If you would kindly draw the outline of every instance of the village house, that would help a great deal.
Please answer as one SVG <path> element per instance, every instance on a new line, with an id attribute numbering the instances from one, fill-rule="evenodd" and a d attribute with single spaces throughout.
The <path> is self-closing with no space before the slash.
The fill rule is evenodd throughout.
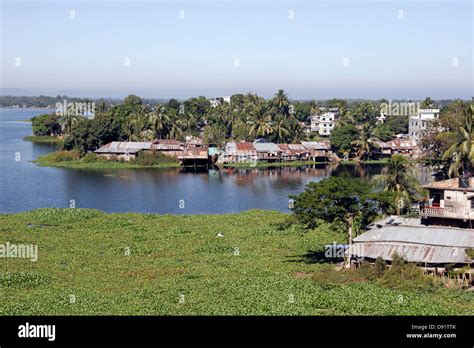
<path id="1" fill-rule="evenodd" d="M 311 125 L 310 128 L 312 132 L 317 132 L 321 135 L 325 136 L 329 136 L 334 128 L 335 127 L 336 119 L 338 116 L 339 108 L 321 108 L 322 114 L 320 115 L 311 115 L 310 118 Z"/>
<path id="2" fill-rule="evenodd" d="M 367 226 L 367 231 L 354 239 L 352 245 L 346 250 L 346 255 L 356 265 L 363 261 L 372 263 L 379 257 L 386 261 L 391 262 L 395 252 L 407 261 L 419 264 L 425 272 L 446 276 L 448 267 L 454 271 L 460 271 L 457 277 L 458 282 L 467 286 L 473 282 L 473 272 L 471 267 L 465 267 L 473 264 L 473 260 L 466 251 L 474 248 L 474 230 L 471 229 L 426 225 L 418 218 L 408 218 L 397 216 L 390 216 Z"/>
<path id="3" fill-rule="evenodd" d="M 429 191 L 429 200 L 420 208 L 420 214 L 427 224 L 437 224 L 451 226 L 457 226 L 473 228 L 474 214 L 474 177 L 461 177 L 434 182 L 428 185 L 422 186 Z"/>
<path id="4" fill-rule="evenodd" d="M 231 163 L 250 162 L 258 160 L 258 154 L 256 149 L 254 148 L 253 143 L 249 142 L 242 141 L 240 142 L 230 142 L 226 144 L 224 152 L 220 155 L 219 162 L 224 163 Z"/>
<path id="5" fill-rule="evenodd" d="M 157 139 L 159 140 L 154 140 L 152 143 L 151 150 L 154 150 L 171 157 L 177 157 L 182 155 L 185 148 L 185 144 L 180 141 L 172 139 Z"/>
<path id="6" fill-rule="evenodd" d="M 418 114 L 414 116 L 410 116 L 409 121 L 409 137 L 415 140 L 419 140 L 420 136 L 423 131 L 427 129 L 428 123 L 433 120 L 438 119 L 440 110 L 438 109 L 419 109 Z"/>
<path id="7" fill-rule="evenodd" d="M 270 142 L 265 143 L 261 142 L 254 142 L 253 145 L 255 149 L 257 152 L 258 160 L 261 161 L 272 162 L 281 161 L 281 157 L 282 151 L 278 146 L 277 144 Z"/>
<path id="8" fill-rule="evenodd" d="M 304 142 L 301 143 L 304 147 L 310 151 L 309 156 L 311 160 L 316 162 L 325 161 L 332 161 L 333 154 L 329 140 L 320 141 Z"/>
<path id="9" fill-rule="evenodd" d="M 128 161 L 135 159 L 140 151 L 150 150 L 152 146 L 152 142 L 119 142 L 115 141 L 104 145 L 100 148 L 95 151 L 97 156 L 108 159 L 120 159 Z"/>
<path id="10" fill-rule="evenodd" d="M 301 144 L 277 144 L 277 145 L 281 151 L 281 159 L 284 161 L 305 161 L 309 160 L 311 151 Z"/>
<path id="11" fill-rule="evenodd" d="M 378 146 L 379 152 L 381 158 L 387 158 L 393 155 L 397 154 L 404 155 L 410 157 L 414 157 L 416 154 L 416 141 L 413 139 L 398 138 L 385 142 L 377 141 L 376 144 Z"/>

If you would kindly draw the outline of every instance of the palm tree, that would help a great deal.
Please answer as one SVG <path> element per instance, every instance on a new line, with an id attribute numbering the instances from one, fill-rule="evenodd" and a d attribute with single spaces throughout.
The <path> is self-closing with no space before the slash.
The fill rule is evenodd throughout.
<path id="1" fill-rule="evenodd" d="M 283 89 L 280 89 L 274 96 L 273 101 L 275 105 L 279 110 L 281 112 L 287 116 L 289 115 L 289 102 L 288 98 Z"/>
<path id="2" fill-rule="evenodd" d="M 149 115 L 150 115 L 148 107 L 145 105 L 138 105 L 129 117 L 132 117 L 133 130 L 130 138 L 137 141 L 142 141 L 147 140 L 153 135 L 149 132 L 150 128 L 149 119 Z"/>
<path id="3" fill-rule="evenodd" d="M 289 137 L 290 135 L 290 128 L 285 117 L 281 116 L 280 116 L 275 120 L 275 124 L 273 127 L 273 134 L 274 138 L 277 143 L 285 143 Z"/>
<path id="4" fill-rule="evenodd" d="M 128 141 L 132 141 L 132 137 L 135 135 L 136 123 L 136 118 L 135 118 L 130 115 L 126 116 L 128 117 L 125 117 L 122 123 L 122 127 L 124 131 L 127 136 Z"/>
<path id="5" fill-rule="evenodd" d="M 373 149 L 379 147 L 373 140 L 371 136 L 372 131 L 371 127 L 366 123 L 362 128 L 359 133 L 359 139 L 355 140 L 351 142 L 357 149 L 357 159 L 360 160 L 367 156 L 370 160 Z"/>
<path id="6" fill-rule="evenodd" d="M 151 128 L 155 136 L 159 139 L 160 139 L 165 136 L 165 132 L 167 124 L 168 124 L 170 119 L 166 112 L 161 112 L 163 111 L 158 108 L 153 111 L 153 112 L 149 114 L 149 123 L 151 124 Z"/>
<path id="7" fill-rule="evenodd" d="M 448 173 L 448 177 L 457 176 L 461 174 L 469 175 L 474 161 L 474 149 L 473 145 L 474 141 L 473 130 L 473 119 L 474 105 L 470 105 L 468 109 L 464 111 L 462 116 L 464 125 L 457 127 L 456 141 L 444 154 L 442 158 L 443 161 L 450 161 Z"/>
<path id="8" fill-rule="evenodd" d="M 63 130 L 66 135 L 71 135 L 74 127 L 78 121 L 79 116 L 73 113 L 68 110 L 66 110 L 61 120 L 62 128 Z"/>
<path id="9" fill-rule="evenodd" d="M 407 158 L 401 155 L 393 155 L 388 162 L 388 173 L 383 175 L 377 175 L 372 180 L 374 186 L 382 188 L 383 191 L 393 192 L 395 196 L 396 215 L 400 215 L 401 209 L 411 205 L 412 200 L 420 193 L 420 186 L 413 172 L 413 168 Z"/>
<path id="10" fill-rule="evenodd" d="M 169 130 L 167 137 L 169 139 L 178 139 L 182 137 L 183 133 L 183 120 L 177 115 L 172 116 L 172 117 L 168 126 Z"/>
<path id="11" fill-rule="evenodd" d="M 257 137 L 261 136 L 264 137 L 272 133 L 273 132 L 273 128 L 271 123 L 272 119 L 271 120 L 271 115 L 265 111 L 261 110 L 254 121 L 249 121 L 250 127 L 250 132 L 249 130 L 250 135 Z"/>

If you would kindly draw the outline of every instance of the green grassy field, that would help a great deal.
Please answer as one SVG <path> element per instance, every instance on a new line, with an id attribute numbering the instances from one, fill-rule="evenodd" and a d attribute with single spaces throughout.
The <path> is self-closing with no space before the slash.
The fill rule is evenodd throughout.
<path id="1" fill-rule="evenodd" d="M 380 315 L 474 315 L 474 293 L 460 290 L 440 289 L 429 291 L 406 291 L 392 290 L 370 282 L 362 282 L 342 285 L 320 286 L 310 278 L 311 273 L 334 264 L 314 263 L 308 255 L 309 251 L 321 251 L 324 244 L 344 241 L 344 236 L 332 232 L 326 225 L 308 233 L 302 233 L 295 228 L 279 232 L 273 225 L 286 217 L 283 213 L 256 210 L 230 215 L 191 215 L 108 214 L 88 209 L 42 209 L 34 211 L 11 215 L 0 215 L 0 243 L 32 243 L 38 245 L 38 261 L 9 258 L 0 260 L 0 288 L 2 301 L 0 315 L 107 315 Z M 75 303 L 70 303 L 71 295 L 75 295 Z"/>

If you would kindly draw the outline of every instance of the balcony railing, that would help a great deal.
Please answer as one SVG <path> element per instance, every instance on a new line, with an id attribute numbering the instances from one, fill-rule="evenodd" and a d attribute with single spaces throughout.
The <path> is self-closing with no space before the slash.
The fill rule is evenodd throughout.
<path id="1" fill-rule="evenodd" d="M 421 210 L 421 214 L 422 216 L 439 217 L 443 217 L 444 215 L 444 210 L 443 208 L 430 206 L 431 207 L 426 207 Z"/>

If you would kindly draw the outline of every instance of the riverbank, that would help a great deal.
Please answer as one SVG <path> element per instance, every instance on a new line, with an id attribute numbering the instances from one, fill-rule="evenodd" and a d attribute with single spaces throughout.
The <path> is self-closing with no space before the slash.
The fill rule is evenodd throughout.
<path id="1" fill-rule="evenodd" d="M 170 168 L 180 168 L 180 163 L 171 158 L 163 156 L 159 156 L 150 161 L 144 161 L 136 160 L 128 161 L 108 160 L 100 158 L 94 154 L 89 154 L 81 158 L 80 158 L 78 153 L 73 151 L 57 151 L 39 157 L 34 162 L 40 166 L 77 169 L 105 170 L 114 169 L 147 169 Z"/>
<path id="2" fill-rule="evenodd" d="M 436 289 L 432 291 L 401 290 L 389 289 L 372 282 L 357 282 L 341 285 L 321 285 L 312 279 L 312 273 L 325 269 L 332 269 L 335 264 L 321 261 L 320 255 L 325 244 L 345 242 L 345 236 L 334 232 L 329 226 L 321 226 L 316 230 L 304 233 L 293 227 L 287 230 L 278 230 L 274 224 L 283 220 L 286 214 L 273 211 L 253 210 L 237 214 L 215 215 L 164 215 L 124 213 L 108 214 L 93 209 L 42 209 L 11 215 L 0 215 L 0 244 L 11 243 L 33 244 L 38 246 L 38 261 L 33 263 L 28 259 L 13 259 L 0 263 L 0 284 L 4 290 L 0 315 L 472 315 L 474 311 L 474 294 L 452 289 Z"/>
<path id="3" fill-rule="evenodd" d="M 32 135 L 23 137 L 23 138 L 24 141 L 28 141 L 36 143 L 41 143 L 56 144 L 60 144 L 62 141 L 62 139 L 58 137 L 52 136 L 39 136 Z"/>

